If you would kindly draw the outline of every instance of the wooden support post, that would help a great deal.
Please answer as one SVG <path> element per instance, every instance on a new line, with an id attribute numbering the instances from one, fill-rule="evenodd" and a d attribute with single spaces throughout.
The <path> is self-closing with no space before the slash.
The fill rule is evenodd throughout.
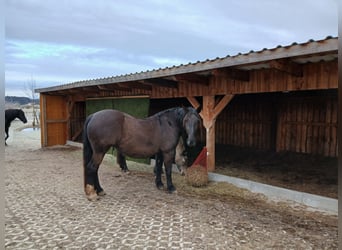
<path id="1" fill-rule="evenodd" d="M 196 111 L 200 106 L 199 102 L 197 101 L 195 97 L 187 97 L 188 101 L 190 102 L 194 109 L 195 107 Z"/>
<path id="2" fill-rule="evenodd" d="M 206 130 L 206 137 L 207 159 L 207 169 L 210 173 L 215 170 L 215 125 L 217 117 L 220 113 L 232 99 L 234 95 L 225 95 L 218 103 L 215 107 L 215 96 L 203 96 L 203 108 L 200 114 L 203 120 L 203 124 Z"/>
<path id="3" fill-rule="evenodd" d="M 40 126 L 41 134 L 41 145 L 42 147 L 46 147 L 47 145 L 47 124 L 46 119 L 47 121 L 46 114 L 46 95 L 44 94 L 40 94 L 40 116 L 41 122 Z"/>
<path id="4" fill-rule="evenodd" d="M 68 111 L 66 115 L 67 115 L 67 127 L 66 125 L 67 129 L 66 133 L 67 135 L 67 140 L 72 140 L 71 129 L 71 120 L 73 108 L 75 103 L 74 102 L 72 99 L 73 98 L 69 96 L 68 98 L 67 105 L 67 109 Z"/>
<path id="5" fill-rule="evenodd" d="M 206 130 L 206 137 L 207 159 L 207 170 L 211 172 L 214 171 L 215 167 L 215 125 L 216 119 L 214 119 L 213 114 L 214 107 L 215 103 L 215 96 L 203 96 L 203 108 L 200 114 L 203 120 L 203 124 Z"/>

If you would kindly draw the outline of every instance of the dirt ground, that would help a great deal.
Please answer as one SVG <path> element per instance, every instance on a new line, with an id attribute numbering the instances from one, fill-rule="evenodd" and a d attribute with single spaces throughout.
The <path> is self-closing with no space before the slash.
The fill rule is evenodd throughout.
<path id="1" fill-rule="evenodd" d="M 10 130 L 9 146 L 5 147 L 5 159 L 7 174 L 5 180 L 6 186 L 5 243 L 7 249 L 26 249 L 30 248 L 61 249 L 171 249 L 337 249 L 337 216 L 308 211 L 304 207 L 291 204 L 270 202 L 263 197 L 225 183 L 210 183 L 206 188 L 193 188 L 188 186 L 183 177 L 175 173 L 173 177 L 177 190 L 177 194 L 169 194 L 165 191 L 155 189 L 152 169 L 145 165 L 129 162 L 130 175 L 122 174 L 111 156 L 106 157 L 100 169 L 100 180 L 107 193 L 105 197 L 93 203 L 86 200 L 82 187 L 82 150 L 74 147 L 54 147 L 46 149 L 40 149 L 40 131 L 30 129 L 20 130 L 25 127 L 20 121 L 14 121 Z M 57 230 L 61 236 L 56 238 Z"/>
<path id="2" fill-rule="evenodd" d="M 304 154 L 285 152 L 277 153 L 258 150 L 227 146 L 221 147 L 217 150 L 217 167 L 215 172 L 222 174 L 255 181 L 267 184 L 294 190 L 328 197 L 337 199 L 338 195 L 338 161 L 337 157 L 331 157 L 315 156 Z"/>

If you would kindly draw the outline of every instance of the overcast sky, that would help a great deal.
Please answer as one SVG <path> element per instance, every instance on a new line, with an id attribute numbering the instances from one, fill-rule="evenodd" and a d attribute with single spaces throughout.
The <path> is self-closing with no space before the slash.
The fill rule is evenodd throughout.
<path id="1" fill-rule="evenodd" d="M 294 42 L 305 42 L 311 39 L 319 40 L 330 36 L 338 36 L 338 15 L 337 0 L 187 0 L 99 0 L 95 1 L 77 0 L 61 0 L 57 1 L 47 0 L 5 0 L 5 30 L 6 34 L 5 55 L 5 95 L 26 96 L 25 86 L 34 80 L 37 88 L 48 87 L 83 80 L 113 76 L 144 71 L 220 57 L 266 48 L 272 48 L 278 45 L 288 45 Z"/>

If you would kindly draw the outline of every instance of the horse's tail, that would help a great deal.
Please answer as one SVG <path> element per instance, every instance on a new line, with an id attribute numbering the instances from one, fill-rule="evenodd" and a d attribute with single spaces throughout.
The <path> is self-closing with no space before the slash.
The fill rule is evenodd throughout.
<path id="1" fill-rule="evenodd" d="M 85 181 L 86 175 L 86 170 L 87 166 L 92 159 L 93 154 L 93 150 L 90 143 L 87 130 L 88 124 L 91 119 L 92 116 L 88 116 L 85 122 L 83 130 L 83 158 L 84 176 L 84 186 L 86 183 L 86 179 Z"/>

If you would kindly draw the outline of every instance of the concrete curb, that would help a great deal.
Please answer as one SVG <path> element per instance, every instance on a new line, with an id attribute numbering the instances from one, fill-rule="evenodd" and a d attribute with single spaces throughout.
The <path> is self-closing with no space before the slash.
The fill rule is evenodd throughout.
<path id="1" fill-rule="evenodd" d="M 259 193 L 264 195 L 268 198 L 275 201 L 288 201 L 295 202 L 299 204 L 305 205 L 315 210 L 332 214 L 337 215 L 338 213 L 338 200 L 336 199 L 326 197 L 292 190 L 287 189 L 265 184 L 260 183 L 248 180 L 227 176 L 214 173 L 208 173 L 209 181 L 220 182 L 226 182 L 234 185 L 240 188 L 243 188 L 255 193 Z M 80 143 L 76 143 L 71 141 L 67 141 L 67 145 L 71 146 L 80 147 L 84 146 Z M 173 172 L 179 173 L 179 171 L 175 164 L 173 164 Z M 155 159 L 151 159 L 150 166 L 154 167 L 155 163 Z"/>
<path id="2" fill-rule="evenodd" d="M 232 184 L 238 187 L 243 188 L 255 193 L 260 193 L 264 195 L 268 198 L 272 200 L 279 201 L 290 201 L 305 205 L 319 211 L 325 212 L 338 215 L 338 200 L 336 199 L 306 193 L 273 186 L 252 181 L 218 174 L 214 173 L 208 173 L 209 179 L 210 181 L 219 182 L 227 182 Z"/>

